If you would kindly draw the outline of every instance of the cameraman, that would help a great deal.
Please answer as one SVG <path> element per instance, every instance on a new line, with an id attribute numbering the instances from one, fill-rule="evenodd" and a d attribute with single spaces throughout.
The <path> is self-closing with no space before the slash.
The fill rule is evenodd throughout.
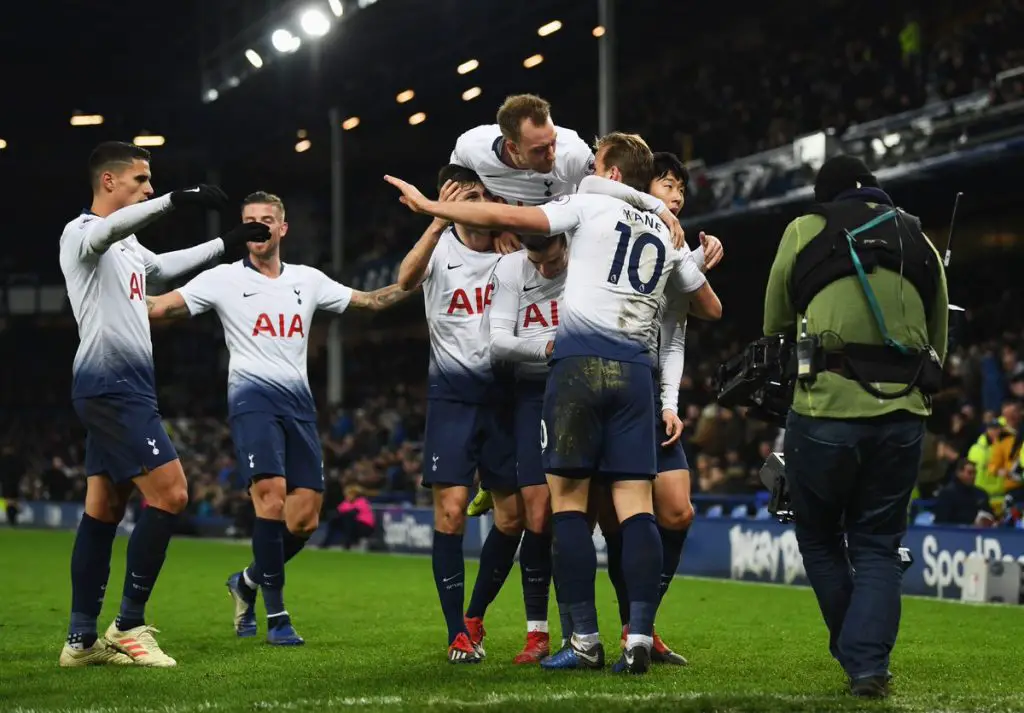
<path id="1" fill-rule="evenodd" d="M 914 217 L 896 208 L 864 163 L 853 156 L 837 156 L 825 162 L 815 181 L 815 206 L 787 226 L 772 267 L 766 291 L 764 333 L 796 339 L 797 379 L 784 437 L 784 452 L 797 540 L 808 576 L 830 634 L 830 651 L 847 672 L 853 696 L 887 697 L 890 653 L 895 643 L 900 622 L 902 570 L 897 552 L 906 529 L 908 506 L 921 461 L 924 422 L 931 409 L 929 394 L 938 392 L 947 345 L 948 299 L 942 260 Z"/>

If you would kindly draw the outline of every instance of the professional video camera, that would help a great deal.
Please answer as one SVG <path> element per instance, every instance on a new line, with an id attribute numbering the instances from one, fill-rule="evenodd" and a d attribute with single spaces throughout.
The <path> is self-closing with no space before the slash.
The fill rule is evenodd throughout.
<path id="1" fill-rule="evenodd" d="M 791 366 L 794 362 L 794 343 L 781 336 L 762 337 L 747 345 L 744 350 L 719 366 L 716 376 L 717 402 L 724 407 L 749 407 L 753 417 L 781 427 L 785 422 L 792 400 L 797 373 Z"/>

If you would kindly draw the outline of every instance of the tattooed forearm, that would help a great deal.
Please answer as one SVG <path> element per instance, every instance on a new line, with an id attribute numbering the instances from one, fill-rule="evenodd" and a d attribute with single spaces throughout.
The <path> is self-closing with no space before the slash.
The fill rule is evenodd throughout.
<path id="1" fill-rule="evenodd" d="M 375 290 L 365 294 L 366 302 L 365 306 L 372 310 L 381 310 L 389 308 L 413 294 L 416 290 L 404 291 L 397 283 L 389 286 Z"/>

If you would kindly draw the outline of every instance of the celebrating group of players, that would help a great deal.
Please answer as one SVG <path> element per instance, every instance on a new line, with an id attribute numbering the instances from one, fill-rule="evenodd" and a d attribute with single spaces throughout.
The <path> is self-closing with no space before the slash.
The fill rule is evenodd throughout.
<path id="1" fill-rule="evenodd" d="M 241 224 L 214 241 L 159 256 L 140 246 L 133 233 L 175 207 L 217 209 L 228 201 L 219 188 L 201 185 L 152 199 L 148 153 L 130 144 L 104 143 L 90 157 L 93 206 L 65 227 L 59 253 L 81 339 L 74 365 L 73 403 L 86 428 L 87 497 L 72 556 L 72 613 L 60 665 L 176 665 L 160 648 L 143 614 L 187 494 L 186 478 L 157 412 L 149 322 L 217 311 L 230 355 L 228 383 L 229 417 L 239 468 L 250 476 L 255 515 L 252 563 L 228 578 L 237 636 L 256 636 L 256 592 L 263 592 L 269 644 L 302 645 L 283 603 L 284 569 L 317 528 L 323 488 L 323 462 L 305 364 L 308 327 L 315 310 L 384 309 L 422 287 L 431 348 L 422 480 L 434 494 L 433 573 L 448 631 L 448 661 L 473 664 L 485 658 L 483 617 L 520 554 L 528 634 L 517 661 L 554 669 L 603 667 L 594 595 L 597 562 L 591 533 L 597 518 L 608 542 L 609 572 L 619 600 L 623 652 L 613 670 L 643 674 L 652 661 L 686 664 L 654 634 L 654 615 L 676 569 L 693 513 L 677 408 L 687 314 L 718 320 L 722 306 L 703 274 L 723 257 L 719 240 L 701 233 L 701 248 L 690 253 L 678 221 L 688 174 L 673 154 L 654 154 L 637 135 L 613 133 L 599 139 L 594 151 L 573 132 L 553 125 L 547 101 L 532 95 L 510 96 L 498 111 L 497 122 L 464 133 L 438 179 L 439 200 L 431 201 L 406 182 L 387 176 L 406 206 L 435 219 L 401 264 L 398 284 L 364 294 L 339 284 L 314 268 L 280 262 L 280 243 L 288 229 L 282 200 L 267 192 L 252 193 L 243 203 Z M 130 537 L 121 611 L 102 637 L 97 628 L 116 529 L 134 486 L 146 503 Z M 463 534 L 467 509 L 477 476 L 482 488 L 474 505 L 493 502 L 495 523 L 486 539 L 469 607 L 464 610 Z M 243 244 L 247 257 L 203 271 L 180 289 L 161 296 L 146 296 L 146 279 L 180 276 Z M 561 617 L 562 647 L 550 656 L 547 601 L 553 579 Z"/>

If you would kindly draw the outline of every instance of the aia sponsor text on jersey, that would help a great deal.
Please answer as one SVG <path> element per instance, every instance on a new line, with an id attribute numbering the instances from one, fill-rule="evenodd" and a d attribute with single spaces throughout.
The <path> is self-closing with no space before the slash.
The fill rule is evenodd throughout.
<path id="1" fill-rule="evenodd" d="M 295 314 L 289 317 L 284 314 L 272 315 L 261 313 L 257 318 L 252 333 L 253 338 L 260 335 L 268 337 L 279 338 L 305 337 L 303 321 L 301 315 Z"/>
<path id="2" fill-rule="evenodd" d="M 556 300 L 552 300 L 547 303 L 547 310 L 544 309 L 544 303 L 537 303 L 528 305 L 524 313 L 523 323 L 520 328 L 524 329 L 534 326 L 544 328 L 558 326 L 559 322 L 558 303 Z"/>
<path id="3" fill-rule="evenodd" d="M 458 288 L 454 290 L 446 313 L 450 315 L 457 313 L 468 315 L 481 315 L 491 303 L 495 284 L 491 283 L 484 288 L 478 287 L 466 289 Z"/>

